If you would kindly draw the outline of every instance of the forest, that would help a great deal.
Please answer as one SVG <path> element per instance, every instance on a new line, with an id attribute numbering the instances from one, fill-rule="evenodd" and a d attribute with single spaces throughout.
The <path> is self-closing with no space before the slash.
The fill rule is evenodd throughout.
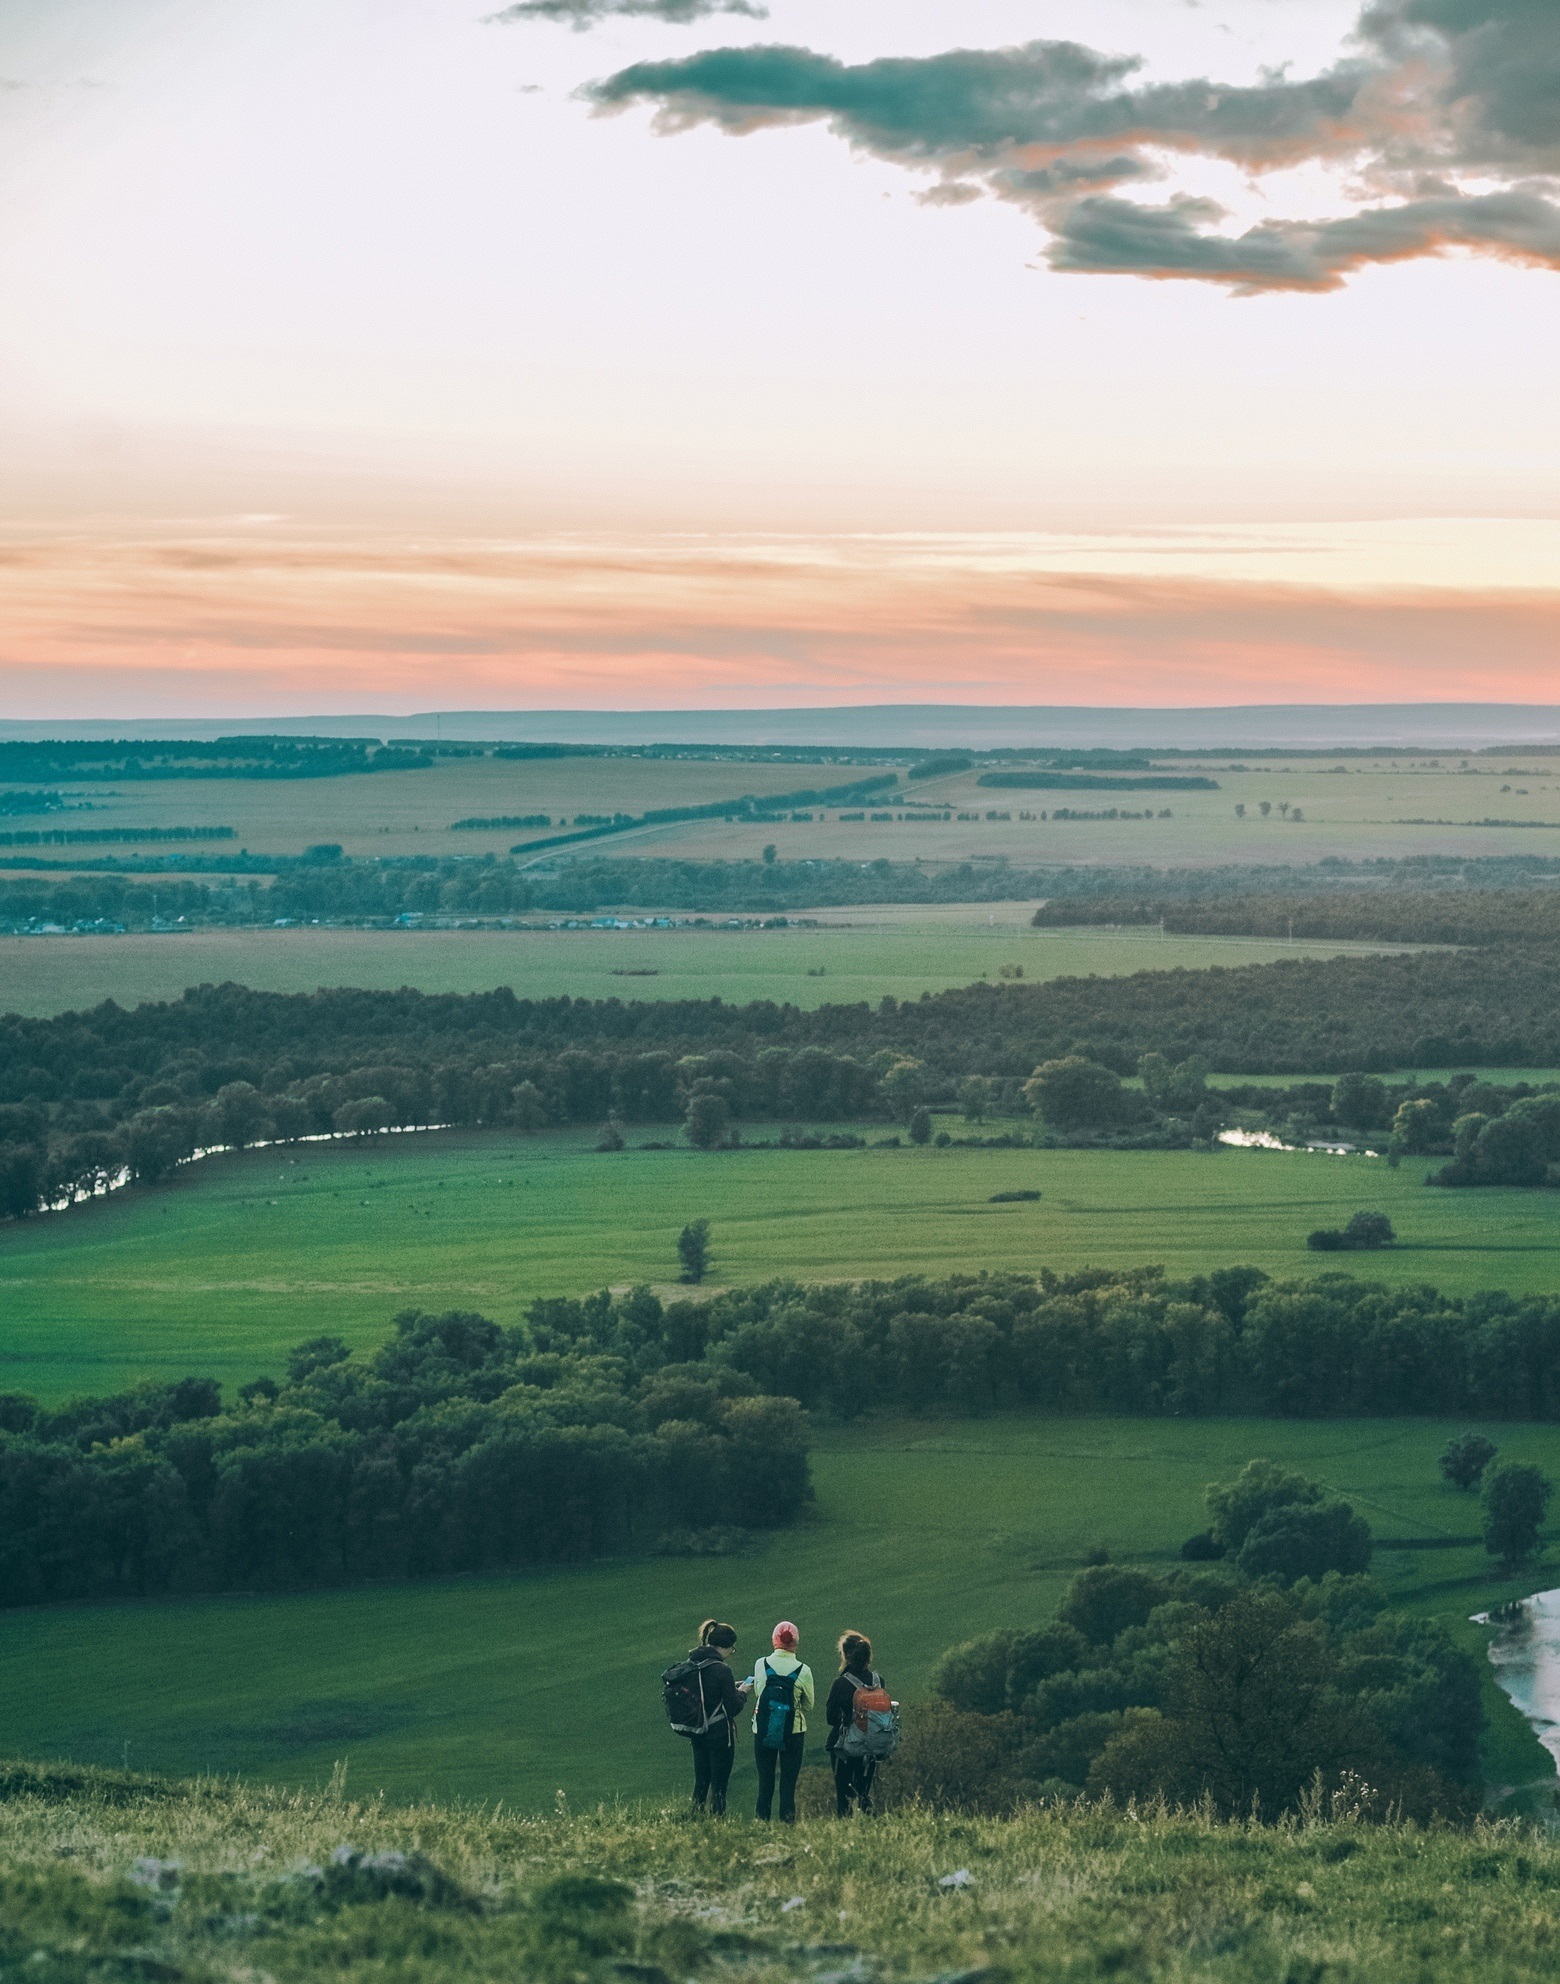
<path id="1" fill-rule="evenodd" d="M 1550 1093 L 1470 1081 L 1383 1084 L 1371 1071 L 1409 1064 L 1427 1070 L 1469 1061 L 1542 1066 L 1560 1062 L 1551 959 L 1538 949 L 1509 952 L 1495 974 L 1479 952 L 1287 962 L 1225 970 L 974 986 L 912 1001 L 801 1010 L 768 1002 L 522 1000 L 506 989 L 472 995 L 345 991 L 289 995 L 211 985 L 128 1011 L 108 1002 L 86 1014 L 0 1018 L 0 1215 L 22 1213 L 122 1169 L 153 1183 L 197 1150 L 418 1125 L 683 1124 L 692 1143 L 714 1150 L 739 1135 L 742 1122 L 900 1121 L 918 1141 L 932 1135 L 930 1108 L 959 1106 L 974 1123 L 988 1113 L 1038 1114 L 1050 1138 L 1154 1148 L 1210 1142 L 1224 1122 L 1259 1123 L 1301 1140 L 1330 1126 L 1393 1137 L 1395 1153 L 1452 1157 L 1440 1182 L 1542 1184 L 1560 1158 L 1560 1105 Z M 1256 1073 L 1337 1071 L 1339 1081 L 1212 1092 L 1204 1082 L 1212 1065 Z"/>
<path id="2" fill-rule="evenodd" d="M 42 1411 L 26 1397 L 0 1397 L 0 1605 L 237 1588 L 297 1589 L 358 1581 L 575 1562 L 614 1553 L 722 1547 L 731 1528 L 762 1530 L 796 1519 L 810 1496 L 805 1423 L 794 1401 L 764 1396 L 734 1368 L 675 1366 L 665 1353 L 641 1364 L 597 1352 L 588 1334 L 543 1328 L 507 1333 L 478 1315 L 400 1314 L 390 1340 L 361 1360 L 329 1336 L 296 1347 L 283 1380 L 256 1379 L 224 1410 L 217 1384 L 196 1378 Z M 629 1333 L 644 1310 L 659 1343 L 676 1340 L 654 1297 L 642 1292 L 619 1305 L 618 1333 Z"/>

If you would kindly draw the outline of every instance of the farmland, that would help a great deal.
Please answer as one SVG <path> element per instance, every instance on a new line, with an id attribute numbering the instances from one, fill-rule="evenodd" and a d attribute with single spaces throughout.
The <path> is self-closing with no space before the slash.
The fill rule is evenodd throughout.
<path id="1" fill-rule="evenodd" d="M 7 1318 L 0 1387 L 51 1396 L 113 1390 L 141 1376 L 170 1377 L 197 1368 L 236 1383 L 276 1366 L 290 1345 L 322 1331 L 372 1343 L 400 1307 L 475 1308 L 506 1324 L 519 1320 L 534 1296 L 674 1279 L 676 1232 L 694 1216 L 713 1220 L 715 1283 L 745 1285 L 776 1275 L 815 1280 L 1048 1266 L 1164 1264 L 1172 1274 L 1248 1260 L 1281 1277 L 1315 1270 L 1305 1235 L 1368 1206 L 1392 1217 L 1402 1244 L 1384 1253 L 1349 1257 L 1353 1271 L 1401 1284 L 1432 1282 L 1453 1290 L 1554 1288 L 1560 1268 L 1560 1235 L 1550 1194 L 1522 1190 L 1426 1191 L 1420 1182 L 1433 1160 L 1408 1160 L 1395 1172 L 1379 1160 L 1303 1153 L 884 1149 L 702 1153 L 685 1148 L 597 1154 L 590 1133 L 449 1132 L 213 1158 L 182 1172 L 176 1182 L 0 1228 L 0 1297 Z M 993 1193 L 1038 1188 L 1037 1203 L 990 1204 Z"/>
<path id="2" fill-rule="evenodd" d="M 0 1618 L 0 1685 L 9 1704 L 7 1742 L 17 1752 L 181 1772 L 233 1770 L 286 1782 L 322 1782 L 343 1757 L 357 1793 L 497 1799 L 520 1809 L 550 1807 L 561 1788 L 572 1806 L 679 1790 L 687 1760 L 661 1724 L 654 1677 L 711 1610 L 731 1619 L 750 1658 L 779 1614 L 800 1622 L 806 1654 L 824 1663 L 828 1641 L 846 1625 L 871 1631 L 895 1691 L 914 1701 L 943 1647 L 986 1629 L 1047 1619 L 1088 1549 L 1104 1544 L 1117 1559 L 1165 1562 L 1202 1522 L 1202 1486 L 1260 1454 L 1311 1472 L 1354 1502 L 1380 1537 L 1465 1537 L 1477 1528 L 1476 1507 L 1438 1479 L 1434 1458 L 1452 1428 L 1423 1421 L 1290 1422 L 999 1418 L 958 1424 L 886 1423 L 822 1436 L 815 1455 L 816 1510 L 750 1557 L 611 1563 L 524 1576 L 310 1594 L 12 1612 Z M 1375 1568 L 1400 1606 L 1441 1616 L 1467 1646 L 1480 1645 L 1467 1615 L 1533 1583 L 1503 1583 L 1476 1545 L 1378 1553 Z M 1544 1753 L 1489 1684 L 1486 1770 L 1497 1784 L 1547 1776 Z M 1560 1473 L 1560 1428 L 1493 1427 L 1503 1452 Z M 577 1713 L 582 1679 L 603 1713 Z M 745 1803 L 752 1772 L 739 1761 L 736 1797 Z"/>
<path id="3" fill-rule="evenodd" d="M 1032 929 L 1030 902 L 819 912 L 815 927 L 778 929 L 374 931 L 345 929 L 205 930 L 176 935 L 0 937 L 0 1010 L 40 1015 L 87 1008 L 111 996 L 123 1006 L 178 997 L 189 984 L 233 982 L 280 992 L 314 991 L 323 985 L 470 993 L 508 984 L 522 997 L 773 1000 L 810 1008 L 826 1003 L 912 999 L 1020 967 L 1028 980 L 1265 962 L 1282 957 L 1335 955 L 1377 948 L 1356 944 L 1167 936 L 1135 929 Z"/>
<path id="4" fill-rule="evenodd" d="M 1551 761 L 1509 759 L 1329 761 L 1318 756 L 1249 765 L 1227 754 L 1170 763 L 1172 773 L 1210 776 L 1218 789 L 1162 792 L 982 788 L 977 771 L 901 786 L 897 802 L 844 809 L 867 817 L 841 820 L 839 807 L 811 808 L 813 818 L 730 827 L 719 821 L 672 823 L 644 828 L 603 844 L 630 853 L 703 859 L 756 857 L 772 841 L 785 859 L 924 859 L 932 865 L 985 856 L 1032 864 L 1062 861 L 1166 864 L 1311 862 L 1331 856 L 1558 852 L 1544 826 L 1560 826 L 1560 776 Z M 511 761 L 480 757 L 440 760 L 429 768 L 369 776 L 291 780 L 198 779 L 64 786 L 69 803 L 93 809 L 52 816 L 49 824 L 108 829 L 221 824 L 235 829 L 231 848 L 284 855 L 330 841 L 354 856 L 506 853 L 511 846 L 544 837 L 545 828 L 453 831 L 456 820 L 547 815 L 553 821 L 690 806 L 832 787 L 889 767 L 677 760 L 566 758 Z M 948 824 L 910 824 L 901 818 L 907 798 L 954 813 Z M 1057 811 L 1153 813 L 1154 818 L 1056 820 Z"/>

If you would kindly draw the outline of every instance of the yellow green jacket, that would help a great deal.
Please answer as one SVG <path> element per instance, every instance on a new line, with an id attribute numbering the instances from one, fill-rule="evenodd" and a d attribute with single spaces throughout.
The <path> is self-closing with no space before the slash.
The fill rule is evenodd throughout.
<path id="1" fill-rule="evenodd" d="M 804 1733 L 807 1727 L 805 1711 L 813 1707 L 815 1702 L 814 1682 L 810 1668 L 793 1655 L 775 1650 L 756 1662 L 753 1677 L 753 1688 L 750 1698 L 753 1709 L 753 1734 L 758 1734 L 757 1712 L 766 1679 L 766 1667 L 781 1675 L 800 1670 L 794 1696 L 796 1707 L 792 1726 L 796 1734 Z"/>

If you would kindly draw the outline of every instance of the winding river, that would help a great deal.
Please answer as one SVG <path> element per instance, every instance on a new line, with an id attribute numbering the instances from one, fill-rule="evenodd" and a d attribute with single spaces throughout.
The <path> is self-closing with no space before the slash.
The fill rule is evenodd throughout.
<path id="1" fill-rule="evenodd" d="M 1537 1594 L 1494 1620 L 1489 1614 L 1477 1614 L 1477 1622 L 1491 1624 L 1494 1630 L 1488 1651 L 1499 1685 L 1530 1723 L 1540 1741 L 1560 1765 L 1560 1588 Z"/>

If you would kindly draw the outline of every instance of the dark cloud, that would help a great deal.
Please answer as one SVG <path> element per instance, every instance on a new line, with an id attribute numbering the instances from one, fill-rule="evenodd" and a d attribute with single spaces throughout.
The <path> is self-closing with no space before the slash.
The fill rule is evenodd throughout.
<path id="1" fill-rule="evenodd" d="M 584 31 L 610 17 L 647 17 L 675 24 L 687 24 L 718 14 L 742 15 L 758 19 L 767 18 L 767 8 L 753 0 L 519 0 L 514 4 L 486 18 L 496 24 L 509 24 L 527 20 L 553 21 L 569 24 L 577 31 Z"/>
<path id="2" fill-rule="evenodd" d="M 1350 56 L 1311 80 L 1268 75 L 1255 85 L 1141 81 L 1141 61 L 1059 41 L 849 64 L 798 46 L 707 49 L 682 60 L 633 64 L 583 93 L 601 112 L 649 103 L 663 131 L 710 123 L 735 135 L 790 123 L 823 122 L 861 152 L 939 177 L 924 199 L 957 205 L 983 191 L 1029 210 L 1051 235 L 1050 262 L 1059 269 L 1209 280 L 1242 291 L 1335 288 L 1354 268 L 1461 248 L 1560 269 L 1560 6 L 1560 0 L 1376 0 L 1360 18 Z M 1254 174 L 1312 161 L 1344 170 L 1360 204 L 1352 215 L 1315 221 L 1272 220 L 1234 235 L 1216 202 L 1181 198 L 1159 206 L 1114 197 L 1120 187 L 1163 176 L 1174 153 L 1225 161 Z"/>

